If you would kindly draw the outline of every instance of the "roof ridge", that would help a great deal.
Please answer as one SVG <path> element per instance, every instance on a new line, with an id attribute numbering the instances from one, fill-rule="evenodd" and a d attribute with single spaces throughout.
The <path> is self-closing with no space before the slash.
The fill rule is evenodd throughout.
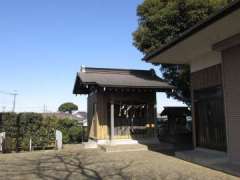
<path id="1" fill-rule="evenodd" d="M 81 72 L 78 73 L 75 81 L 74 90 L 73 89 L 74 94 L 88 94 L 95 91 L 99 88 L 110 88 L 110 92 L 112 88 L 124 89 L 143 89 L 147 90 L 148 89 L 152 89 L 151 93 L 152 92 L 157 91 L 163 91 L 173 89 L 175 88 L 158 76 L 156 75 L 154 70 L 138 70 L 120 69 L 94 68 L 84 67 Z"/>
<path id="2" fill-rule="evenodd" d="M 104 68 L 88 67 L 82 67 L 81 70 L 81 72 L 88 73 L 97 73 L 116 74 L 114 73 L 121 74 L 130 74 L 131 72 L 148 73 L 152 73 L 150 74 L 154 75 L 156 74 L 154 69 L 145 70 L 143 69 L 129 69 L 113 68 Z"/>

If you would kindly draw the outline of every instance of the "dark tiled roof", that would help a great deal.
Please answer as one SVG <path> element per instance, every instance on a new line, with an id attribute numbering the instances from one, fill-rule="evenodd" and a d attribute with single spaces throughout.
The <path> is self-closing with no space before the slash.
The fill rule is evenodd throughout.
<path id="1" fill-rule="evenodd" d="M 189 107 L 164 107 L 164 110 L 162 111 L 160 115 L 162 116 L 169 115 L 179 116 L 184 115 L 189 116 L 191 115 L 191 111 L 187 108 Z"/>
<path id="2" fill-rule="evenodd" d="M 82 68 L 81 72 L 78 73 L 77 76 L 74 88 L 74 94 L 86 94 L 90 92 L 86 88 L 86 86 L 92 85 L 92 86 L 109 88 L 107 87 L 115 88 L 128 88 L 157 89 L 173 89 L 173 86 L 171 86 L 166 82 L 162 79 L 156 75 L 154 70 L 138 70 L 116 69 L 94 68 L 85 67 L 87 68 Z"/>
<path id="3" fill-rule="evenodd" d="M 205 20 L 202 21 L 197 24 L 191 28 L 182 33 L 180 36 L 164 46 L 152 52 L 151 52 L 144 57 L 143 60 L 148 61 L 152 58 L 158 55 L 174 46 L 180 42 L 184 40 L 189 37 L 205 28 L 210 25 L 224 17 L 239 9 L 240 7 L 240 0 L 235 0 L 226 7 L 222 9 L 215 13 Z"/>

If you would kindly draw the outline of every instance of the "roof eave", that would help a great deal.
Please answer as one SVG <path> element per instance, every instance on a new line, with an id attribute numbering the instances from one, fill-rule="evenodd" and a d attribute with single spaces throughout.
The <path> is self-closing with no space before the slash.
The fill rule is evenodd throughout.
<path id="1" fill-rule="evenodd" d="M 89 94 L 90 92 L 90 90 L 88 86 L 95 85 L 97 84 L 93 82 L 84 82 L 82 81 L 80 75 L 79 77 L 79 73 L 78 72 L 75 80 L 73 91 L 73 94 L 77 95 L 80 94 Z M 84 86 L 86 87 L 81 87 L 80 85 L 81 84 Z"/>
<path id="2" fill-rule="evenodd" d="M 165 90 L 169 90 L 176 89 L 176 87 L 170 85 L 166 86 L 133 86 L 117 85 L 106 85 L 103 84 L 99 85 L 100 87 L 111 88 L 128 88 L 135 89 L 133 88 L 138 89 L 157 89 L 161 90 L 159 89 Z"/>
<path id="3" fill-rule="evenodd" d="M 198 23 L 194 26 L 180 35 L 180 36 L 164 46 L 146 55 L 142 60 L 148 62 L 153 58 L 164 52 L 177 44 L 186 39 L 192 35 L 200 31 L 211 24 L 230 14 L 236 10 L 240 8 L 240 0 L 236 0 L 231 3 L 226 7 L 222 9 L 215 13 L 205 20 Z"/>

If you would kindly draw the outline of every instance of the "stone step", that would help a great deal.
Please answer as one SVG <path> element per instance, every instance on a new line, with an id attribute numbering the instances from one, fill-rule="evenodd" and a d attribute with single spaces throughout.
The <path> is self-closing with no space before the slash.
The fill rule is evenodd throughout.
<path id="1" fill-rule="evenodd" d="M 124 145 L 101 145 L 100 148 L 104 150 L 106 152 L 123 152 L 138 151 L 147 151 L 148 149 L 149 148 L 145 145 L 139 144 L 128 144 Z"/>

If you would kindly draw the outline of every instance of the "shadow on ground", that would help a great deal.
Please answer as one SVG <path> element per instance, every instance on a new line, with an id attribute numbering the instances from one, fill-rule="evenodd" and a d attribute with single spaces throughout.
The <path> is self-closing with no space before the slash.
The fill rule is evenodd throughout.
<path id="1" fill-rule="evenodd" d="M 84 152 L 79 153 L 73 152 L 61 152 L 57 153 L 53 152 L 39 153 L 26 153 L 18 154 L 14 155 L 12 162 L 2 161 L 0 167 L 1 171 L 0 174 L 0 178 L 5 180 L 10 179 L 25 180 L 32 179 L 53 180 L 88 179 L 124 179 L 155 179 L 166 180 L 171 179 L 182 180 L 190 177 L 188 175 L 183 174 L 180 172 L 172 172 L 170 173 L 164 170 L 160 170 L 160 168 L 158 173 L 151 164 L 152 160 L 148 160 L 148 158 L 139 159 L 140 156 L 131 151 L 129 160 L 126 158 L 126 154 L 120 154 L 120 158 L 117 154 L 109 154 L 99 150 L 95 150 L 91 151 L 89 150 Z M 135 162 L 134 157 L 136 155 L 136 160 Z M 147 154 L 149 155 L 153 158 L 151 154 Z M 10 159 L 9 157 L 6 159 Z"/>
<path id="2" fill-rule="evenodd" d="M 49 153 L 51 154 L 45 154 L 39 158 L 35 159 L 24 157 L 19 161 L 11 166 L 7 162 L 3 163 L 0 167 L 3 166 L 8 167 L 6 173 L 0 175 L 0 179 L 13 179 L 30 179 L 50 179 L 57 180 L 82 179 L 127 179 L 131 178 L 123 172 L 133 165 L 133 161 L 127 162 L 116 162 L 102 159 L 101 161 L 98 161 L 93 158 L 77 153 L 73 154 L 68 154 L 64 153 L 64 155 L 60 153 L 55 154 Z"/>
<path id="3" fill-rule="evenodd" d="M 235 178 L 230 176 L 188 163 L 176 159 L 158 152 L 149 151 L 133 152 L 106 153 L 99 149 L 89 150 L 84 150 L 83 148 L 76 146 L 71 146 L 70 148 L 66 148 L 62 151 L 48 151 L 44 152 L 22 153 L 16 154 L 0 155 L 0 179 L 7 180 L 28 180 L 36 179 L 49 180 L 94 179 L 155 179 L 164 180 L 207 179 L 210 177 L 215 180 L 216 179 L 226 180 Z M 172 153 L 166 150 L 168 155 Z"/>
<path id="4" fill-rule="evenodd" d="M 119 166 L 113 166 L 110 168 L 105 169 L 104 167 L 105 165 L 111 163 L 115 163 L 113 162 L 105 161 L 97 162 L 93 160 L 90 160 L 85 157 L 78 154 L 77 154 L 73 156 L 66 156 L 56 155 L 53 157 L 46 157 L 40 160 L 37 165 L 37 176 L 38 176 L 42 179 L 62 179 L 67 180 L 71 177 L 72 178 L 81 174 L 82 178 L 91 179 L 102 179 L 109 178 L 118 177 L 121 179 L 125 179 L 129 178 L 122 172 L 126 169 L 130 166 L 131 166 L 132 162 L 126 164 L 126 163 L 119 164 Z M 53 161 L 57 162 L 58 166 L 54 166 L 51 162 L 55 162 Z M 98 172 L 104 168 L 104 174 Z M 60 173 L 61 175 L 62 173 L 62 177 L 56 177 L 56 175 Z M 48 175 L 51 174 L 53 175 Z"/>
<path id="5" fill-rule="evenodd" d="M 166 155 L 173 156 L 175 157 L 175 153 L 179 151 L 193 150 L 193 146 L 188 144 L 176 144 L 170 143 L 160 142 L 160 144 L 153 144 L 147 145 L 149 150 L 152 151 L 161 153 Z"/>

